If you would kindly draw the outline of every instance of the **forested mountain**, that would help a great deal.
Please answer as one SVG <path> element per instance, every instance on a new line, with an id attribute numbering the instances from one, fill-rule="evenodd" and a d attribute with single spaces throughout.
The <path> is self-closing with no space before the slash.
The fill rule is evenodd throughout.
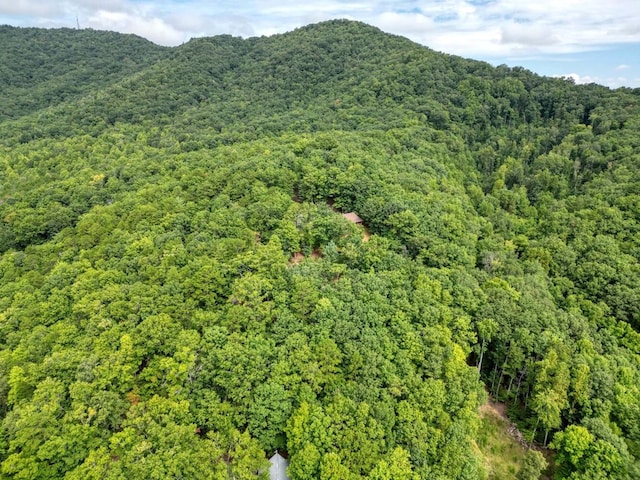
<path id="1" fill-rule="evenodd" d="M 17 28 L 4 25 L 0 27 L 0 86 L 0 121 L 11 119 L 48 107 L 78 98 L 91 92 L 96 92 L 114 82 L 130 76 L 157 61 L 169 51 L 137 36 L 88 30 Z"/>
<path id="2" fill-rule="evenodd" d="M 288 456 L 291 479 L 497 479 L 493 466 L 483 460 L 479 406 L 489 395 L 507 404 L 509 415 L 532 447 L 511 477 L 532 480 L 543 474 L 560 479 L 640 479 L 640 91 L 585 85 L 442 54 L 357 22 L 331 21 L 270 37 L 243 39 L 226 36 L 196 39 L 176 48 L 161 48 L 134 36 L 91 31 L 0 28 L 0 479 L 268 478 L 268 457 L 277 449 Z M 365 226 L 352 224 L 340 214 L 354 210 Z"/>

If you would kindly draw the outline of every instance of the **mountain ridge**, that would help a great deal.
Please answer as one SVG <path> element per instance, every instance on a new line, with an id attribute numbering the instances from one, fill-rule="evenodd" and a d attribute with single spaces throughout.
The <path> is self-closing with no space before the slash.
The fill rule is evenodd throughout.
<path id="1" fill-rule="evenodd" d="M 478 97 L 485 97 L 493 103 L 501 92 L 487 92 L 490 87 L 481 83 L 480 78 L 512 77 L 522 91 L 531 92 L 543 85 L 553 85 L 560 91 L 572 91 L 567 82 L 542 78 L 521 69 L 495 68 L 485 63 L 437 53 L 408 40 L 383 33 L 379 29 L 348 21 L 331 21 L 269 37 L 242 39 L 226 36 L 196 39 L 167 51 L 158 64 L 146 67 L 135 80 L 121 78 L 121 87 L 111 86 L 92 103 L 90 96 L 76 106 L 72 105 L 50 114 L 70 117 L 72 110 L 96 111 L 96 118 L 87 120 L 100 124 L 121 121 L 129 123 L 147 120 L 170 125 L 171 118 L 157 118 L 163 115 L 176 116 L 201 103 L 218 105 L 233 104 L 228 111 L 218 112 L 211 105 L 200 114 L 220 117 L 219 123 L 245 129 L 253 114 L 251 105 L 256 103 L 258 112 L 266 111 L 284 117 L 290 125 L 296 118 L 290 118 L 293 98 L 298 108 L 314 111 L 323 129 L 331 123 L 340 128 L 348 126 L 346 107 L 350 107 L 355 117 L 351 124 L 365 125 L 370 122 L 380 125 L 380 114 L 366 117 L 376 110 L 392 109 L 397 118 L 402 111 L 416 117 L 425 116 L 438 127 L 444 127 L 451 116 L 455 122 L 464 121 L 462 100 L 458 91 L 461 82 Z M 548 118 L 554 117 L 554 98 L 543 100 L 549 105 L 543 108 L 533 105 L 533 114 Z M 594 92 L 601 99 L 607 90 L 603 87 L 575 87 L 574 92 Z M 370 78 L 368 72 L 379 70 L 384 56 L 389 67 L 381 78 Z M 116 111 L 120 99 L 127 106 L 127 95 L 140 104 L 137 108 L 125 106 L 126 113 Z M 263 130 L 272 120 L 262 117 L 250 127 Z M 34 118 L 17 129 L 24 135 Z M 338 37 L 332 40 L 325 35 L 347 35 L 349 39 Z M 167 95 L 166 102 L 159 102 L 157 95 Z M 233 86 L 230 92 L 221 90 L 227 84 Z M 168 111 L 160 112 L 156 106 L 160 103 Z M 314 32 L 313 40 L 305 39 L 309 32 Z M 333 41 L 333 53 L 325 56 Z M 415 104 L 417 98 L 425 98 L 421 104 Z M 402 52 L 389 57 L 388 51 Z M 199 122 L 197 116 L 186 121 Z M 389 50 L 389 42 L 397 46 Z M 549 96 L 542 90 L 540 96 Z M 277 132 L 283 127 L 275 126 Z"/>
<path id="2" fill-rule="evenodd" d="M 64 29 L 43 29 L 0 26 L 0 39 L 4 47 L 0 57 L 0 82 L 4 85 L 0 98 L 0 121 L 31 112 L 30 104 L 14 105 L 13 100 L 25 101 L 25 96 L 37 107 L 38 103 L 56 104 L 85 95 L 89 85 L 100 88 L 153 62 L 163 49 L 138 36 L 104 31 Z M 14 113 L 8 115 L 9 109 L 17 109 Z"/>

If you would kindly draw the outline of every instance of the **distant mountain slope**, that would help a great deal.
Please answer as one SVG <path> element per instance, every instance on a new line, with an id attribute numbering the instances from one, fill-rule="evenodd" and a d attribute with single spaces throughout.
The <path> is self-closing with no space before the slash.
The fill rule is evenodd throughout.
<path id="1" fill-rule="evenodd" d="M 0 121 L 21 116 L 58 104 L 75 99 L 88 92 L 100 89 L 153 63 L 167 53 L 169 49 L 158 46 L 138 36 L 91 30 L 19 28 L 0 25 L 0 88 Z"/>
<path id="2" fill-rule="evenodd" d="M 332 128 L 353 130 L 381 129 L 415 123 L 426 123 L 439 129 L 447 129 L 456 124 L 472 126 L 465 134 L 467 141 L 484 143 L 495 132 L 508 128 L 515 140 L 537 134 L 531 129 L 552 124 L 560 129 L 554 137 L 545 139 L 542 149 L 549 148 L 573 124 L 584 123 L 592 109 L 610 96 L 606 87 L 576 87 L 562 80 L 542 78 L 522 69 L 494 68 L 485 63 L 437 53 L 403 38 L 386 34 L 375 28 L 356 22 L 335 20 L 305 27 L 282 35 L 244 40 L 227 36 L 196 39 L 171 50 L 160 50 L 137 39 L 156 54 L 134 64 L 139 67 L 150 66 L 136 75 L 113 75 L 86 86 L 97 94 L 63 103 L 57 108 L 1 129 L 3 141 L 99 132 L 115 122 L 173 127 L 175 133 L 192 142 L 194 146 L 238 139 L 257 138 L 260 134 L 287 131 L 314 131 Z M 94 35 L 91 40 L 101 45 L 111 34 L 92 32 L 56 31 L 55 35 Z M 35 102 L 26 88 L 16 101 Z M 57 58 L 51 58 L 54 69 L 61 67 Z M 72 88 L 68 79 L 62 79 L 66 89 Z"/>

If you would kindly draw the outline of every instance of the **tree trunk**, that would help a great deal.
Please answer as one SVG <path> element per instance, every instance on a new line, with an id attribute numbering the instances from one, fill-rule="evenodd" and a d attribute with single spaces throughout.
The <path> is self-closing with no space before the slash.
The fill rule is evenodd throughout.
<path id="1" fill-rule="evenodd" d="M 535 426 L 533 431 L 530 443 L 530 445 L 534 445 L 533 444 L 535 438 L 535 435 L 538 425 L 540 421 L 540 419 L 538 418 Z"/>
<path id="2" fill-rule="evenodd" d="M 490 389 L 492 396 L 494 391 L 494 386 L 496 378 L 498 365 L 497 362 L 494 367 L 492 378 L 491 391 Z"/>
<path id="3" fill-rule="evenodd" d="M 479 375 L 481 373 L 483 358 L 484 353 L 485 349 L 485 342 L 483 339 L 480 356 L 478 364 L 478 371 Z"/>
<path id="4" fill-rule="evenodd" d="M 501 385 L 504 374 L 504 372 L 509 360 L 509 355 L 510 347 L 509 350 L 506 356 L 501 369 L 501 372 L 498 383 L 497 388 L 498 392 Z M 497 399 L 497 392 L 495 396 Z"/>
<path id="5" fill-rule="evenodd" d="M 515 377 L 511 377 L 510 380 L 507 393 L 507 398 L 509 397 L 513 382 L 514 378 Z"/>
<path id="6" fill-rule="evenodd" d="M 516 392 L 515 402 L 516 400 L 516 403 L 519 397 L 519 393 L 521 385 L 521 383 L 526 373 L 526 366 L 520 373 L 520 378 L 519 376 Z"/>

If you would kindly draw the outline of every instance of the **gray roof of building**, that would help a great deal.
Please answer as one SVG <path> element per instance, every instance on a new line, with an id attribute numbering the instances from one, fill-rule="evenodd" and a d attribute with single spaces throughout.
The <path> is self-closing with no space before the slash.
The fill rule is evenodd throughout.
<path id="1" fill-rule="evenodd" d="M 288 476 L 286 471 L 288 466 L 288 461 L 278 453 L 276 452 L 269 460 L 271 464 L 269 472 L 270 472 L 270 480 L 291 480 Z"/>

